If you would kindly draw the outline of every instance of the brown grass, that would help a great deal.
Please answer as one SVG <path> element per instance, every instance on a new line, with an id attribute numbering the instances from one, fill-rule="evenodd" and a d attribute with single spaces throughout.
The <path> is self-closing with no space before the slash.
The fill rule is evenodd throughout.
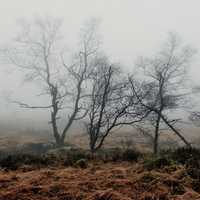
<path id="1" fill-rule="evenodd" d="M 192 189 L 193 180 L 187 176 L 184 167 L 180 166 L 172 167 L 174 168 L 169 167 L 155 171 L 146 171 L 143 167 L 141 163 L 130 163 L 126 162 L 118 163 L 108 163 L 104 164 L 100 163 L 89 163 L 89 167 L 85 169 L 75 168 L 69 167 L 65 168 L 61 167 L 57 168 L 47 168 L 45 169 L 28 171 L 24 169 L 22 170 L 6 172 L 2 171 L 0 173 L 0 200 L 81 200 L 158 200 L 200 200 L 200 194 L 196 192 Z"/>

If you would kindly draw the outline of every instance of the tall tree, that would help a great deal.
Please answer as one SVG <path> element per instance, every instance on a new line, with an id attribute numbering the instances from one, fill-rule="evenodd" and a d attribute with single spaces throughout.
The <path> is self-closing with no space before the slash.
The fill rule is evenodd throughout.
<path id="1" fill-rule="evenodd" d="M 23 102 L 24 101 L 14 101 L 24 108 L 37 109 L 46 109 L 50 110 L 51 125 L 52 127 L 54 137 L 57 145 L 60 146 L 64 145 L 66 134 L 70 128 L 74 121 L 82 119 L 86 114 L 87 109 L 84 107 L 85 95 L 83 87 L 84 87 L 88 77 L 88 69 L 89 57 L 96 52 L 97 46 L 94 45 L 93 37 L 96 31 L 94 23 L 89 29 L 82 30 L 83 36 L 80 41 L 83 48 L 77 51 L 76 55 L 73 60 L 73 64 L 68 64 L 63 53 L 63 46 L 62 48 L 63 41 L 60 33 L 61 23 L 58 19 L 47 17 L 35 19 L 29 23 L 23 23 L 20 34 L 15 41 L 14 47 L 6 50 L 7 55 L 12 63 L 23 70 L 28 81 L 32 81 L 36 83 L 40 86 L 41 92 L 40 96 L 45 95 L 49 103 L 45 105 L 39 105 L 33 106 Z M 58 120 L 63 116 L 64 127 L 58 127 Z"/>
<path id="2" fill-rule="evenodd" d="M 151 112 L 146 119 L 152 123 L 154 128 L 153 145 L 153 150 L 156 155 L 158 152 L 158 141 L 161 128 L 161 123 L 163 123 L 173 131 L 186 145 L 190 146 L 189 142 L 185 139 L 181 133 L 175 128 L 175 124 L 179 119 L 173 119 L 171 114 L 177 109 L 181 106 L 180 103 L 183 99 L 187 93 L 183 87 L 186 73 L 188 67 L 192 56 L 194 52 L 192 48 L 182 46 L 179 40 L 175 34 L 170 34 L 167 42 L 160 52 L 154 58 L 150 59 L 142 59 L 140 66 L 144 71 L 145 79 L 140 86 L 140 91 L 135 89 L 136 88 L 131 79 L 132 88 L 143 106 Z"/>

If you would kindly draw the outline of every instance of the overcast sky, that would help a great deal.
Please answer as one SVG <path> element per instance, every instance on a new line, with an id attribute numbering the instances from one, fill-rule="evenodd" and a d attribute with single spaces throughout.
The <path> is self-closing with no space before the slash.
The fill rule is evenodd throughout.
<path id="1" fill-rule="evenodd" d="M 80 27 L 86 20 L 92 17 L 96 17 L 101 19 L 101 32 L 103 43 L 103 47 L 107 54 L 115 61 L 123 63 L 127 69 L 131 69 L 137 56 L 147 56 L 159 50 L 159 46 L 166 38 L 169 31 L 177 32 L 185 43 L 193 45 L 198 51 L 200 48 L 200 27 L 199 23 L 200 15 L 200 0 L 15 0 L 0 0 L 0 44 L 3 45 L 10 41 L 16 33 L 16 20 L 20 18 L 30 18 L 36 15 L 48 15 L 63 18 L 63 28 L 66 38 L 72 43 L 76 41 Z M 5 66 L 1 64 L 0 75 L 0 92 L 3 97 L 5 93 L 13 92 L 19 86 L 23 92 L 18 91 L 13 94 L 18 95 L 30 96 L 32 92 L 19 81 L 20 77 L 16 71 L 9 75 L 7 74 L 9 69 L 5 70 Z M 192 78 L 196 83 L 200 82 L 200 51 L 195 60 L 190 71 Z M 7 113 L 7 117 L 21 117 L 23 111 L 14 109 L 1 99 L 3 114 Z M 31 120 L 36 114 L 31 115 L 31 110 L 28 115 Z"/>

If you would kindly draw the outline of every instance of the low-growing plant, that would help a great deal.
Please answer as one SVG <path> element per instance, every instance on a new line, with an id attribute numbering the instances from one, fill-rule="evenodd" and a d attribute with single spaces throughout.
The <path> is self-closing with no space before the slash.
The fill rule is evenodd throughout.
<path id="1" fill-rule="evenodd" d="M 115 162 L 120 161 L 137 161 L 138 159 L 141 155 L 139 152 L 134 149 L 124 149 L 114 148 L 112 149 L 102 149 L 95 154 L 95 159 L 101 160 L 105 162 L 111 161 Z"/>
<path id="2" fill-rule="evenodd" d="M 18 153 L 14 153 L 5 157 L 0 160 L 0 167 L 4 169 L 11 170 L 15 170 L 24 165 L 29 165 L 37 167 L 46 166 L 47 166 L 53 163 L 53 160 L 48 158 L 48 157 L 43 155 L 39 156 L 40 155 L 26 154 Z"/>
<path id="3" fill-rule="evenodd" d="M 93 159 L 98 160 L 100 160 L 104 162 L 112 161 L 116 162 L 114 161 L 118 161 L 121 160 L 122 154 L 122 150 L 118 148 L 115 148 L 103 149 L 104 148 L 100 149 L 96 152 L 95 153 L 94 155 L 93 153 Z"/>
<path id="4" fill-rule="evenodd" d="M 78 150 L 72 150 L 68 151 L 65 155 L 64 164 L 66 166 L 71 166 L 73 165 L 78 161 L 82 159 L 89 159 L 89 155 L 86 151 L 80 150 L 76 149 Z"/>
<path id="5" fill-rule="evenodd" d="M 148 157 L 150 158 L 146 158 L 144 161 L 144 167 L 149 170 L 151 170 L 165 167 L 166 166 L 170 166 L 174 164 L 174 161 L 170 159 L 167 157 Z"/>
<path id="6" fill-rule="evenodd" d="M 194 148 L 190 148 L 180 147 L 182 148 L 178 148 L 171 153 L 170 155 L 171 159 L 175 160 L 180 163 L 182 164 L 186 164 L 189 162 L 187 161 L 196 160 L 200 160 L 200 149 Z"/>
<path id="7" fill-rule="evenodd" d="M 126 149 L 122 154 L 122 160 L 127 161 L 138 161 L 138 159 L 141 155 L 139 152 L 133 149 Z"/>

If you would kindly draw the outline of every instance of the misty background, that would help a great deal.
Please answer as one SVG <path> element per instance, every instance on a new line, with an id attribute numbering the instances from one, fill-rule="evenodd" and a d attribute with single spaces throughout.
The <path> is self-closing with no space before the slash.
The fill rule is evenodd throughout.
<path id="1" fill-rule="evenodd" d="M 166 39 L 168 32 L 174 32 L 178 34 L 185 43 L 191 45 L 198 51 L 200 48 L 200 27 L 197 20 L 200 19 L 200 14 L 199 10 L 200 2 L 196 0 L 189 1 L 187 0 L 154 0 L 150 1 L 144 0 L 88 0 L 81 1 L 75 0 L 41 0 L 30 0 L 6 1 L 0 0 L 0 45 L 2 48 L 11 42 L 17 34 L 19 30 L 18 24 L 20 20 L 28 20 L 35 16 L 51 16 L 60 18 L 63 22 L 62 27 L 62 33 L 66 40 L 66 49 L 75 49 L 77 45 L 80 29 L 83 24 L 90 18 L 97 18 L 100 22 L 99 34 L 101 35 L 102 47 L 101 47 L 112 61 L 121 63 L 125 71 L 133 72 L 135 63 L 138 56 L 152 56 L 158 52 L 162 44 Z M 0 118 L 1 130 L 13 129 L 17 128 L 22 129 L 48 129 L 49 111 L 45 110 L 35 110 L 23 109 L 16 105 L 9 102 L 9 99 L 20 100 L 24 102 L 35 104 L 45 102 L 45 98 L 36 98 L 35 94 L 38 94 L 39 88 L 33 83 L 25 83 L 23 80 L 23 74 L 15 67 L 7 65 L 3 57 L 0 60 Z M 198 52 L 192 61 L 188 79 L 193 80 L 188 83 L 193 87 L 200 84 L 200 56 Z M 194 99 L 193 104 L 198 107 L 198 100 Z"/>

